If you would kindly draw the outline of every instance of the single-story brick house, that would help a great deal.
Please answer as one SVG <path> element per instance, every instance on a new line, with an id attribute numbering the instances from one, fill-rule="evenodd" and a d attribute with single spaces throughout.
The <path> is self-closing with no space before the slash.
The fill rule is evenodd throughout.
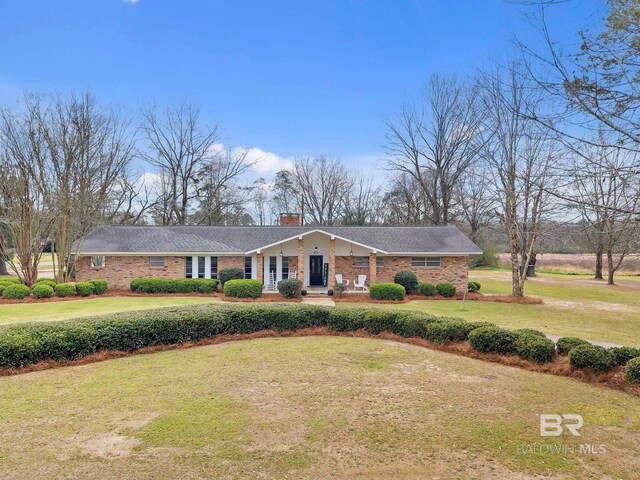
<path id="1" fill-rule="evenodd" d="M 359 275 L 366 275 L 366 284 L 393 280 L 394 275 L 401 270 L 412 270 L 422 282 L 449 282 L 460 288 L 466 287 L 468 276 L 468 256 L 482 253 L 456 226 L 413 226 L 409 227 L 375 226 L 300 226 L 296 214 L 281 215 L 280 226 L 105 226 L 97 228 L 75 243 L 77 282 L 97 278 L 106 279 L 112 287 L 126 289 L 132 279 L 142 277 L 173 278 L 216 278 L 220 270 L 227 267 L 244 268 L 245 278 L 260 279 L 266 285 L 288 278 L 300 278 L 306 287 L 332 288 L 337 274 L 353 286 Z"/>

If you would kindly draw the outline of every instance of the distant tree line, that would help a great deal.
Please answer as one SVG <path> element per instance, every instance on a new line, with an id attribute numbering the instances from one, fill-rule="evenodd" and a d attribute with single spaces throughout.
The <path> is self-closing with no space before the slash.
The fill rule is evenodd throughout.
<path id="1" fill-rule="evenodd" d="M 61 282 L 73 276 L 72 242 L 100 224 L 213 225 L 276 224 L 280 212 L 299 212 L 307 225 L 429 225 L 456 224 L 487 251 L 497 242 L 511 255 L 512 295 L 524 295 L 527 265 L 535 264 L 538 252 L 568 241 L 595 255 L 594 277 L 611 282 L 627 254 L 639 248 L 640 214 L 639 111 L 640 50 L 637 23 L 640 7 L 633 0 L 611 0 L 601 34 L 580 33 L 583 43 L 577 51 L 561 56 L 546 27 L 545 18 L 554 2 L 527 2 L 548 49 L 538 53 L 521 43 L 522 58 L 463 79 L 432 74 L 419 101 L 404 103 L 386 125 L 385 152 L 380 158 L 385 180 L 378 182 L 335 157 L 320 154 L 293 159 L 292 167 L 277 172 L 272 180 L 249 175 L 257 159 L 249 160 L 247 149 L 221 146 L 222 127 L 204 123 L 198 105 L 187 103 L 166 106 L 148 105 L 132 118 L 103 106 L 90 94 L 51 97 L 28 94 L 19 104 L 0 107 L 0 275 L 9 267 L 32 285 L 46 244 L 55 250 L 55 275 Z M 570 234 L 559 239 L 559 230 Z"/>

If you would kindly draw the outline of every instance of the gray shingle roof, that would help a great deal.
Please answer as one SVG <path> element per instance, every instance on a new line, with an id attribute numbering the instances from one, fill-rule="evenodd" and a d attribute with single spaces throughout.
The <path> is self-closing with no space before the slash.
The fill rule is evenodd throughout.
<path id="1" fill-rule="evenodd" d="M 73 245 L 78 254 L 145 253 L 229 253 L 242 254 L 316 230 L 320 230 L 373 248 L 382 252 L 396 253 L 480 254 L 481 250 L 474 244 L 455 226 L 421 226 L 399 227 L 357 226 L 334 226 L 330 227 L 308 226 L 287 227 L 283 226 L 104 226 L 95 229 Z"/>

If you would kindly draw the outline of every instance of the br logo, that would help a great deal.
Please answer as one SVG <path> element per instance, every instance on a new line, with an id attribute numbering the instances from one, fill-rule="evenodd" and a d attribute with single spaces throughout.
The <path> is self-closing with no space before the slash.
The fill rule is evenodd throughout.
<path id="1" fill-rule="evenodd" d="M 540 414 L 540 436 L 546 437 L 561 436 L 565 430 L 575 436 L 580 436 L 579 430 L 583 427 L 584 421 L 582 416 L 578 414 L 566 414 L 562 415 L 558 414 Z"/>

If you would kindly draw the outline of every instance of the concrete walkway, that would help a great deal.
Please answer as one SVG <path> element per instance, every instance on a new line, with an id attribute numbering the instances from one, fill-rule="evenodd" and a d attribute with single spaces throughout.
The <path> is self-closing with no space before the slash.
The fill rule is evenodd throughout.
<path id="1" fill-rule="evenodd" d="M 302 298 L 302 303 L 304 304 L 313 305 L 328 306 L 335 307 L 335 302 L 329 297 L 316 297 L 314 296 L 310 297 L 306 296 Z"/>

